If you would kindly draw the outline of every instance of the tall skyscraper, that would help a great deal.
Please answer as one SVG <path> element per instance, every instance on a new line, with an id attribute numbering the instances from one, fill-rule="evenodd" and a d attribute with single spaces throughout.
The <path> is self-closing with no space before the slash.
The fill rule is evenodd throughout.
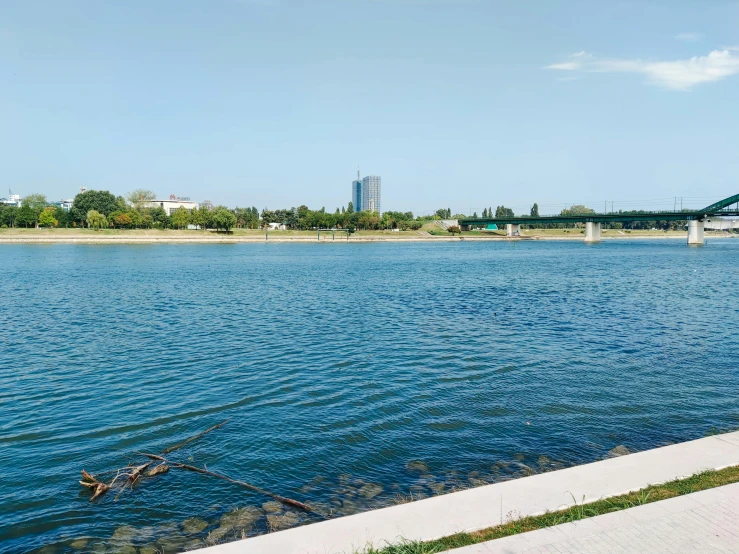
<path id="1" fill-rule="evenodd" d="M 362 211 L 373 211 L 381 214 L 381 176 L 367 176 L 362 179 Z"/>
<path id="2" fill-rule="evenodd" d="M 357 175 L 357 180 L 352 182 L 352 190 L 351 194 L 353 207 L 354 211 L 357 212 L 362 210 L 362 182 L 360 179 L 360 173 L 358 168 Z"/>
<path id="3" fill-rule="evenodd" d="M 357 180 L 352 182 L 352 200 L 354 211 L 372 211 L 381 213 L 381 177 L 377 176 L 367 176 L 360 180 L 360 174 L 358 169 L 357 174 Z"/>

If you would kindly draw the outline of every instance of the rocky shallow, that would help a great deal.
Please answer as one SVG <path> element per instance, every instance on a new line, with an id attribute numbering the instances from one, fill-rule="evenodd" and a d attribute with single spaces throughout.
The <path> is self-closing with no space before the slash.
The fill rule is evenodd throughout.
<path id="1" fill-rule="evenodd" d="M 517 453 L 512 460 L 500 461 L 480 470 L 463 473 L 452 470 L 439 475 L 423 460 L 411 460 L 404 466 L 413 484 L 404 490 L 399 484 L 388 487 L 347 474 L 342 474 L 333 479 L 317 477 L 300 489 L 300 498 L 307 501 L 319 515 L 303 512 L 272 499 L 257 505 L 246 505 L 226 510 L 213 506 L 208 513 L 217 515 L 195 515 L 180 522 L 146 527 L 121 526 L 108 538 L 78 537 L 39 549 L 34 554 L 55 554 L 85 552 L 96 554 L 172 554 L 236 540 L 260 534 L 278 531 L 324 519 L 344 516 L 488 484 L 564 468 L 569 464 L 542 456 L 529 456 Z M 608 452 L 608 457 L 626 454 L 630 451 L 620 445 Z"/>

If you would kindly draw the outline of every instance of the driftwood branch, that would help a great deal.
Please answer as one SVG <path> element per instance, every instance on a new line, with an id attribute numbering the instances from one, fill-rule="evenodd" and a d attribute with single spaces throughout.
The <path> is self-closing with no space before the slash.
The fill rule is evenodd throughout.
<path id="1" fill-rule="evenodd" d="M 209 433 L 216 429 L 220 428 L 230 420 L 229 418 L 213 426 L 208 429 L 181 442 L 164 450 L 161 454 L 168 454 L 179 449 Z"/>
<path id="2" fill-rule="evenodd" d="M 186 470 L 210 476 L 224 480 L 272 498 L 284 504 L 295 507 L 308 512 L 316 512 L 308 505 L 292 499 L 281 496 L 246 482 L 235 479 L 225 475 L 191 465 L 168 461 L 164 457 L 149 453 L 140 452 L 140 454 L 153 460 L 157 460 L 171 465 L 172 467 Z"/>
<path id="3" fill-rule="evenodd" d="M 180 449 L 222 426 L 230 420 L 227 419 L 183 441 L 165 449 L 161 455 L 141 452 L 135 453 L 151 460 L 141 465 L 130 464 L 124 467 L 94 475 L 82 470 L 82 479 L 79 483 L 93 491 L 92 501 L 114 488 L 117 492 L 114 501 L 128 488 L 133 489 L 142 478 L 151 478 L 168 472 L 170 468 L 181 469 L 217 478 L 240 486 L 274 499 L 283 504 L 323 516 L 308 505 L 290 498 L 281 496 L 246 482 L 234 479 L 226 475 L 214 472 L 207 469 L 168 460 L 165 455 Z M 110 483 L 102 482 L 99 477 L 116 473 Z M 150 469 L 155 460 L 161 463 Z M 118 483 L 122 480 L 122 485 Z"/>

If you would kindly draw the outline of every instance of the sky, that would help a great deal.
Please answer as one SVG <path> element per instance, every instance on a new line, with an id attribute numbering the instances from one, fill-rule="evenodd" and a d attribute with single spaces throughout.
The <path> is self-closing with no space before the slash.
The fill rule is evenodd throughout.
<path id="1" fill-rule="evenodd" d="M 382 209 L 426 213 L 445 206 L 460 214 L 504 204 L 523 214 L 536 201 L 542 213 L 555 213 L 574 203 L 617 209 L 699 207 L 739 192 L 739 1 L 710 0 L 596 1 L 522 0 L 518 2 L 463 0 L 0 0 L 0 194 L 42 192 L 50 199 L 71 198 L 83 187 L 123 194 L 137 188 L 228 205 L 274 209 L 302 205 L 330 210 L 348 204 L 355 174 L 382 176 Z"/>

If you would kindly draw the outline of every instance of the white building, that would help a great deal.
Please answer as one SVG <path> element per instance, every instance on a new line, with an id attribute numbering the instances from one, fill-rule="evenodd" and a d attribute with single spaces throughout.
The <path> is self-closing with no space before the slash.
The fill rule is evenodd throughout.
<path id="1" fill-rule="evenodd" d="M 180 208 L 185 208 L 188 212 L 199 207 L 198 203 L 191 201 L 189 197 L 177 197 L 174 195 L 170 195 L 170 198 L 166 200 L 155 200 L 147 204 L 146 207 L 153 208 L 161 207 L 169 217 L 174 213 L 174 212 Z"/>
<path id="2" fill-rule="evenodd" d="M 0 203 L 7 205 L 14 205 L 20 208 L 22 204 L 20 195 L 10 193 L 7 198 L 0 199 Z"/>

